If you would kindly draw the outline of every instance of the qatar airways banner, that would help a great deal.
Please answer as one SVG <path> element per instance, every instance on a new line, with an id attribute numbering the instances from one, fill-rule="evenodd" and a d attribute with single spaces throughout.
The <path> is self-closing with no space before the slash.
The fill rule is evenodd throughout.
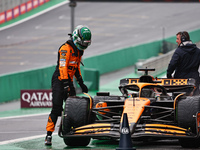
<path id="1" fill-rule="evenodd" d="M 52 107 L 52 91 L 50 90 L 21 90 L 21 108 L 47 108 Z"/>

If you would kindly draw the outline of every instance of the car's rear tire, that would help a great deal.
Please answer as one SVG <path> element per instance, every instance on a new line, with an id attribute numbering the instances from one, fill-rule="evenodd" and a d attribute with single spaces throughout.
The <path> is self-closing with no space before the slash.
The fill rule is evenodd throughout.
<path id="1" fill-rule="evenodd" d="M 177 115 L 178 125 L 179 126 L 186 129 L 190 129 L 195 135 L 196 133 L 196 121 L 194 117 L 192 116 L 196 116 L 196 113 L 200 111 L 200 97 L 198 96 L 191 96 L 189 97 L 183 98 L 179 100 L 178 101 Z M 200 139 L 199 137 L 197 138 L 183 138 L 179 139 L 180 145 L 184 148 L 196 148 L 200 147 Z"/>
<path id="2" fill-rule="evenodd" d="M 62 123 L 63 128 L 62 132 L 64 136 L 65 135 L 70 132 L 72 128 L 76 128 L 87 124 L 89 120 L 89 113 L 90 109 L 89 104 L 90 104 L 89 99 L 88 99 L 84 97 L 69 97 L 66 101 L 65 106 L 63 120 L 63 125 Z M 71 146 L 86 146 L 89 144 L 90 140 L 90 138 L 88 137 L 68 137 L 63 139 L 66 145 Z"/>

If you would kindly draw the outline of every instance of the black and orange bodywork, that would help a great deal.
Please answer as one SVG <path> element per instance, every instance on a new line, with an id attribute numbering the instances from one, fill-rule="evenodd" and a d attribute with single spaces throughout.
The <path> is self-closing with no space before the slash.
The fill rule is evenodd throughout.
<path id="1" fill-rule="evenodd" d="M 132 139 L 138 139 L 147 137 L 164 138 L 181 138 L 188 137 L 194 138 L 199 136 L 200 122 L 200 115 L 199 111 L 195 117 L 197 126 L 198 127 L 196 133 L 191 132 L 189 129 L 182 128 L 177 125 L 176 110 L 176 104 L 180 97 L 187 93 L 179 92 L 185 89 L 189 89 L 188 91 L 192 93 L 194 89 L 194 79 L 174 79 L 154 78 L 148 75 L 144 75 L 139 78 L 129 78 L 120 80 L 119 90 L 122 92 L 122 96 L 113 96 L 108 93 L 99 93 L 93 98 L 87 94 L 92 104 L 91 106 L 91 113 L 95 114 L 96 118 L 95 121 L 91 122 L 86 125 L 72 129 L 70 133 L 62 136 L 60 131 L 59 135 L 64 138 L 67 137 L 81 137 L 83 136 L 95 138 L 101 138 L 120 139 L 120 129 L 122 122 L 124 113 L 127 113 L 130 129 Z M 162 94 L 158 97 L 152 96 L 147 96 L 149 91 L 155 88 L 158 88 L 158 91 Z M 134 92 L 129 97 L 129 90 Z M 144 92 L 147 92 L 145 96 Z M 172 93 L 172 95 L 168 94 Z"/>

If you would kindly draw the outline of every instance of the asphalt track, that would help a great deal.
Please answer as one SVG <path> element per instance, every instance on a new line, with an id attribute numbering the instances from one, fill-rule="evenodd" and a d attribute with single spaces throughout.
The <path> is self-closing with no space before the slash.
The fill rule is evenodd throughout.
<path id="1" fill-rule="evenodd" d="M 89 57 L 117 50 L 122 48 L 149 42 L 162 39 L 164 37 L 174 36 L 179 31 L 187 30 L 188 31 L 194 30 L 200 28 L 200 21 L 199 17 L 200 11 L 200 7 L 199 3 L 107 3 L 88 3 L 78 2 L 75 11 L 75 26 L 82 24 L 88 25 L 92 32 L 92 44 L 85 52 L 83 58 Z M 10 28 L 3 30 L 0 28 L 0 75 L 43 67 L 48 66 L 55 65 L 57 60 L 57 51 L 61 44 L 65 42 L 68 38 L 68 34 L 71 30 L 71 25 L 70 21 L 71 11 L 66 0 L 65 3 L 56 9 L 51 10 L 39 16 L 26 21 Z M 27 14 L 32 16 L 34 11 Z M 163 27 L 165 31 L 163 34 Z"/>
<path id="2" fill-rule="evenodd" d="M 200 22 L 199 17 L 200 11 L 198 3 L 138 3 L 78 3 L 76 10 L 76 15 L 75 24 L 87 24 L 91 29 L 93 33 L 93 43 L 85 52 L 85 57 L 106 53 L 121 48 L 157 40 L 163 38 L 162 30 L 165 26 L 165 37 L 175 35 L 178 31 L 187 30 L 189 31 L 200 28 Z M 70 32 L 70 10 L 66 3 L 65 5 L 20 24 L 4 30 L 0 31 L 0 74 L 5 74 L 18 71 L 22 71 L 55 64 L 56 60 L 56 55 L 58 47 L 67 39 L 66 33 Z M 56 135 L 53 138 L 53 147 L 44 147 L 45 128 L 48 114 L 51 109 L 20 109 L 19 103 L 15 102 L 14 108 L 9 108 L 5 110 L 0 109 L 0 150 L 9 149 L 74 149 L 66 147 L 61 138 Z M 119 94 L 117 87 L 119 82 L 118 78 L 124 77 L 127 72 L 131 78 L 135 74 L 130 74 L 131 68 L 113 74 L 107 75 L 101 77 L 103 83 L 100 89 L 102 91 L 111 91 L 112 94 Z M 176 140 L 166 141 L 139 143 L 135 145 L 137 149 L 181 149 Z M 93 140 L 88 147 L 78 148 L 81 149 L 114 149 L 118 147 L 118 143 L 114 143 L 110 141 L 99 141 Z M 1 108 L 5 108 L 7 104 L 3 104 Z M 93 92 L 88 94 L 94 95 Z M 57 127 L 55 133 L 57 135 Z"/>

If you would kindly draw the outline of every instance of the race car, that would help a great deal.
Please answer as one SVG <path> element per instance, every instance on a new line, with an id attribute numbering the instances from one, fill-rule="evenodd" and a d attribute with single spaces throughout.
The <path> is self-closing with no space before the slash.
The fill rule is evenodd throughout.
<path id="1" fill-rule="evenodd" d="M 112 95 L 108 92 L 97 92 L 96 96 L 92 97 L 88 94 L 84 92 L 85 96 L 76 96 L 70 97 L 66 100 L 65 105 L 61 119 L 58 135 L 63 138 L 66 145 L 71 146 L 87 146 L 92 138 L 95 139 L 104 139 L 119 140 L 120 136 L 120 127 L 122 126 L 123 114 L 127 114 L 132 141 L 139 140 L 144 141 L 149 138 L 156 139 L 170 139 L 174 138 L 179 140 L 180 145 L 185 148 L 196 148 L 200 147 L 200 139 L 199 135 L 200 131 L 200 96 L 192 96 L 195 86 L 195 80 L 191 78 L 189 79 L 177 79 L 155 78 L 148 74 L 149 71 L 155 71 L 155 69 L 149 69 L 139 69 L 137 70 L 146 72 L 139 78 L 128 78 L 120 80 L 119 90 L 121 91 L 122 95 L 118 96 Z"/>

